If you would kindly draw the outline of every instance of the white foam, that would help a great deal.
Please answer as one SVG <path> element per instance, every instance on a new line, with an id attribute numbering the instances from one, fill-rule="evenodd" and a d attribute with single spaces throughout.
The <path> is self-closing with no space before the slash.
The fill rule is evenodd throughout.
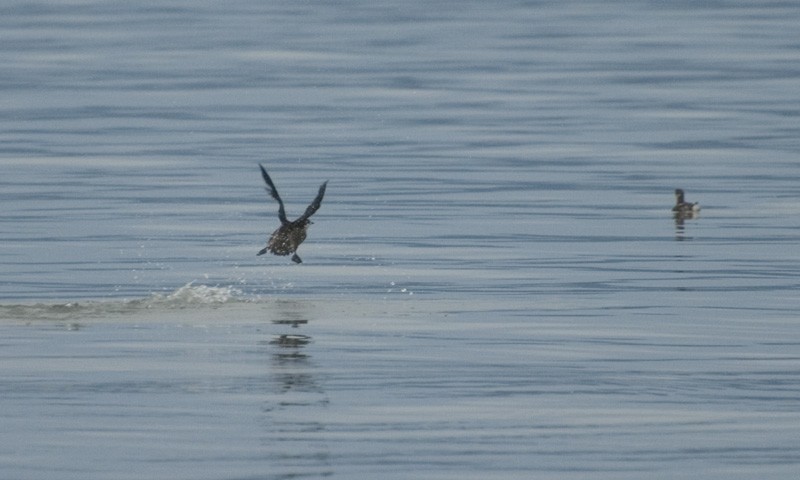
<path id="1" fill-rule="evenodd" d="M 147 310 L 213 307 L 232 303 L 252 301 L 241 290 L 231 286 L 218 286 L 198 285 L 191 282 L 167 294 L 155 293 L 145 298 L 55 303 L 47 303 L 0 305 L 0 319 L 28 321 L 37 320 L 68 320 L 76 318 L 99 318 L 117 315 L 128 315 Z"/>
<path id="2" fill-rule="evenodd" d="M 204 305 L 213 304 L 221 304 L 244 299 L 243 292 L 232 286 L 218 286 L 194 285 L 194 282 L 190 282 L 167 295 L 155 294 L 144 302 L 149 307 L 155 305 L 162 306 L 162 305 L 178 307 L 200 304 Z"/>

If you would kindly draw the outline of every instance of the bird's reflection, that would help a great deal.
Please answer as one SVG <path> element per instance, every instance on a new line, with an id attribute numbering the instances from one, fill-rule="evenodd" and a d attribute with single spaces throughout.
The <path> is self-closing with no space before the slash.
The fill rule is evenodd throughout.
<path id="1" fill-rule="evenodd" d="M 304 303 L 290 300 L 280 300 L 275 303 L 277 314 L 277 318 L 272 320 L 272 324 L 283 325 L 288 325 L 294 328 L 298 328 L 299 326 L 308 324 L 308 314 L 304 312 L 305 308 Z"/>
<path id="2" fill-rule="evenodd" d="M 267 343 L 278 348 L 272 354 L 274 364 L 284 366 L 290 363 L 296 363 L 302 361 L 308 360 L 308 355 L 302 349 L 311 342 L 311 337 L 304 335 L 296 335 L 282 334 L 275 337 Z"/>
<path id="3" fill-rule="evenodd" d="M 281 392 L 322 392 L 313 375 L 314 367 L 310 356 L 307 352 L 307 347 L 314 341 L 310 335 L 295 333 L 279 333 L 266 343 L 270 348 L 273 374 Z M 302 302 L 290 301 L 278 301 L 275 305 L 276 317 L 270 321 L 276 325 L 284 325 L 296 329 L 309 323 L 308 315 L 305 311 L 305 306 Z"/>
<path id="4" fill-rule="evenodd" d="M 673 215 L 675 226 L 675 241 L 681 241 L 692 238 L 686 236 L 686 226 L 685 224 L 686 220 L 690 220 L 695 219 L 699 217 L 699 213 L 693 212 L 675 212 Z"/>
<path id="5" fill-rule="evenodd" d="M 258 342 L 267 350 L 270 365 L 269 372 L 271 388 L 263 407 L 264 427 L 262 442 L 270 463 L 286 471 L 285 478 L 294 478 L 314 472 L 320 476 L 332 476 L 330 452 L 324 437 L 327 426 L 313 418 L 321 418 L 317 412 L 327 407 L 329 399 L 319 379 L 319 371 L 309 351 L 314 342 L 311 335 L 299 333 L 297 329 L 308 325 L 311 317 L 307 304 L 297 301 L 277 301 L 271 311 L 271 322 L 279 332 L 266 341 Z M 296 440 L 291 453 L 287 453 L 284 439 L 297 437 L 300 433 L 306 440 Z M 287 326 L 293 330 L 285 332 Z"/>
<path id="6" fill-rule="evenodd" d="M 298 349 L 304 347 L 310 343 L 311 337 L 304 335 L 290 335 L 284 334 L 275 337 L 274 339 L 269 342 L 269 344 L 277 346 L 281 348 L 285 348 Z"/>

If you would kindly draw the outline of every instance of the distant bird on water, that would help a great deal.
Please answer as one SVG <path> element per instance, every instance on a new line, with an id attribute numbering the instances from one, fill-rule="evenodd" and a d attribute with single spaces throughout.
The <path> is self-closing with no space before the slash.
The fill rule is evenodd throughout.
<path id="1" fill-rule="evenodd" d="M 697 202 L 691 203 L 686 202 L 684 198 L 684 191 L 681 189 L 675 189 L 676 205 L 672 209 L 672 210 L 676 216 L 681 216 L 685 218 L 691 218 L 700 211 L 701 207 Z"/>
<path id="2" fill-rule="evenodd" d="M 256 255 L 262 255 L 267 252 L 281 256 L 292 255 L 291 260 L 296 263 L 302 263 L 301 258 L 297 255 L 296 251 L 299 246 L 306 238 L 308 226 L 313 223 L 308 219 L 320 208 L 328 181 L 321 184 L 317 196 L 300 217 L 293 221 L 287 219 L 283 203 L 273 182 L 263 166 L 259 164 L 263 178 L 267 185 L 271 197 L 277 201 L 279 205 L 278 216 L 282 225 L 273 232 L 268 240 L 266 247 L 259 251 Z"/>

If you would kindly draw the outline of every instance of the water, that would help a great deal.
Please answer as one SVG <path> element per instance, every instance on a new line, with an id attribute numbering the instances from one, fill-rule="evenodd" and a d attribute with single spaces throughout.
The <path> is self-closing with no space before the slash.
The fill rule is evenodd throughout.
<path id="1" fill-rule="evenodd" d="M 1 7 L 0 212 L 0 468 L 4 478 L 532 478 L 791 478 L 800 463 L 800 330 L 797 326 L 800 222 L 797 94 L 800 8 L 790 2 L 669 3 L 624 2 L 402 2 L 173 2 L 156 5 L 109 2 L 17 3 Z M 296 266 L 285 257 L 255 257 L 278 221 L 256 165 L 264 162 L 294 217 L 301 214 L 323 180 L 331 182 Z M 699 217 L 677 225 L 670 215 L 674 189 L 680 187 L 704 208 Z"/>

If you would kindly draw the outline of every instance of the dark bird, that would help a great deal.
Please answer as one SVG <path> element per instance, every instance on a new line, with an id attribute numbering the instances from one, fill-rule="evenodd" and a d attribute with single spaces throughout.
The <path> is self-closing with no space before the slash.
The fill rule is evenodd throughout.
<path id="1" fill-rule="evenodd" d="M 681 189 L 675 189 L 676 205 L 672 209 L 672 210 L 676 216 L 681 216 L 685 218 L 691 218 L 701 210 L 700 206 L 697 202 L 691 203 L 686 202 L 684 198 L 684 191 Z"/>
<path id="2" fill-rule="evenodd" d="M 302 263 L 301 258 L 297 255 L 296 251 L 300 244 L 306 239 L 308 226 L 313 223 L 309 218 L 320 208 L 328 181 L 321 184 L 317 196 L 300 217 L 293 221 L 289 221 L 286 216 L 284 205 L 273 182 L 263 166 L 259 164 L 263 178 L 267 185 L 271 197 L 277 201 L 279 205 L 278 216 L 282 225 L 273 232 L 268 240 L 266 247 L 259 251 L 256 255 L 262 255 L 267 252 L 281 256 L 292 255 L 291 260 L 296 263 Z"/>

